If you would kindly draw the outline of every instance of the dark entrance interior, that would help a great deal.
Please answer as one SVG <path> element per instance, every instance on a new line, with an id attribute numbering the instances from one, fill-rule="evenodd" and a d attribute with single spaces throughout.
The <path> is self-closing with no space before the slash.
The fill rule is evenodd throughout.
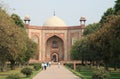
<path id="1" fill-rule="evenodd" d="M 51 60 L 54 62 L 58 62 L 58 57 L 59 57 L 57 53 L 53 53 L 51 56 Z"/>
<path id="2" fill-rule="evenodd" d="M 52 58 L 53 62 L 57 62 L 56 54 L 55 56 L 54 54 Z"/>

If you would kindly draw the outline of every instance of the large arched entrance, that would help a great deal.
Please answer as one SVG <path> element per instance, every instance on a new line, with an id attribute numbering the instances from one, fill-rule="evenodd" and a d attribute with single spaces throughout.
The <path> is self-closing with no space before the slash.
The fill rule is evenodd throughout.
<path id="1" fill-rule="evenodd" d="M 64 60 L 64 47 L 63 40 L 57 36 L 53 36 L 49 38 L 46 43 L 46 59 L 47 61 L 51 61 L 56 62 Z"/>

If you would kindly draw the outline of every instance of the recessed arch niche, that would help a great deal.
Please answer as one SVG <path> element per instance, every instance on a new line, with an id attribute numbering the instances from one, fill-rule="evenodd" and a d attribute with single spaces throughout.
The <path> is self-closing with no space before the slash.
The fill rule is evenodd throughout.
<path id="1" fill-rule="evenodd" d="M 39 43 L 39 37 L 37 35 L 33 35 L 32 38 L 33 41 L 37 44 L 38 44 L 38 50 L 33 58 L 34 59 L 38 60 L 39 58 L 39 48 L 40 50 Z"/>
<path id="2" fill-rule="evenodd" d="M 33 35 L 35 36 L 32 36 L 32 40 L 36 43 L 38 44 L 39 43 L 39 39 L 37 35 Z"/>
<path id="3" fill-rule="evenodd" d="M 49 38 L 48 39 L 46 42 L 46 53 L 45 51 L 46 59 L 49 61 L 56 61 L 56 62 L 64 60 L 64 44 L 63 40 L 59 37 L 55 35 Z"/>

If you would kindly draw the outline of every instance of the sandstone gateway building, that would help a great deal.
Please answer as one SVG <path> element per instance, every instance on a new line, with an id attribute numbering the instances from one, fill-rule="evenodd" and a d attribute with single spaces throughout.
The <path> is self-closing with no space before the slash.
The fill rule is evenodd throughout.
<path id="1" fill-rule="evenodd" d="M 85 27 L 85 23 L 86 19 L 83 17 L 80 18 L 80 25 L 76 26 L 67 26 L 64 22 L 64 21 L 59 18 L 60 17 L 54 16 L 50 17 L 49 19 L 44 22 L 43 26 L 35 26 L 29 25 L 29 23 L 30 19 L 26 16 L 24 20 L 25 22 L 26 24 L 26 27 L 29 38 L 30 38 L 38 44 L 38 50 L 36 60 L 41 61 L 51 61 L 55 62 L 60 61 L 65 61 L 70 60 L 70 51 L 71 47 L 75 41 L 76 40 L 81 38 L 83 33 L 83 31 Z M 27 23 L 26 23 L 27 21 L 29 22 Z"/>

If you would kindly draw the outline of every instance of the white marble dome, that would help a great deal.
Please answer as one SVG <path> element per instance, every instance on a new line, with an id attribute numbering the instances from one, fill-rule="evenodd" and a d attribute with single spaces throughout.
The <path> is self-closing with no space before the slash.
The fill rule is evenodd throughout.
<path id="1" fill-rule="evenodd" d="M 66 25 L 63 20 L 56 16 L 53 16 L 49 18 L 44 22 L 43 26 L 52 27 L 65 27 Z"/>

